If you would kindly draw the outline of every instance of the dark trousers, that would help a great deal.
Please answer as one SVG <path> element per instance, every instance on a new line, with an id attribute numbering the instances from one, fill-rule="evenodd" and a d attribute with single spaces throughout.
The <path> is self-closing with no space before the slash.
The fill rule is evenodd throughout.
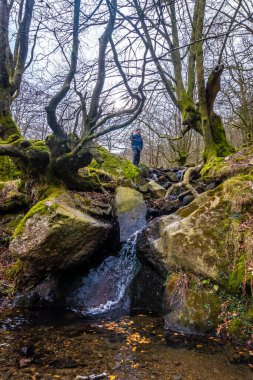
<path id="1" fill-rule="evenodd" d="M 136 167 L 140 162 L 140 159 L 141 149 L 137 148 L 132 148 L 133 154 L 133 163 Z"/>

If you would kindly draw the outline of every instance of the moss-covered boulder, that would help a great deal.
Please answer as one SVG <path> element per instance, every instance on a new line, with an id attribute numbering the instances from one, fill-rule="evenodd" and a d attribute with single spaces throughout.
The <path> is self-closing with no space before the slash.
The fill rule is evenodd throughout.
<path id="1" fill-rule="evenodd" d="M 12 181 L 4 182 L 0 182 L 0 214 L 18 211 L 20 210 L 28 207 L 31 201 L 30 197 L 26 194 L 20 191 L 20 181 L 18 180 L 14 180 Z"/>
<path id="2" fill-rule="evenodd" d="M 203 286 L 198 286 L 190 280 L 187 275 L 181 272 L 181 273 L 172 273 L 166 283 L 164 299 L 165 308 L 167 312 L 165 319 L 165 330 L 171 330 L 188 334 L 205 334 L 214 330 L 217 326 L 219 322 L 219 316 L 221 313 L 221 300 L 214 289 L 204 289 Z"/>
<path id="3" fill-rule="evenodd" d="M 243 258 L 243 270 L 246 270 L 246 262 L 252 261 L 251 251 L 241 252 L 242 242 L 249 245 L 249 240 L 252 240 L 252 230 L 242 231 L 241 222 L 249 217 L 247 210 L 253 206 L 253 197 L 252 182 L 247 178 L 238 176 L 229 180 L 215 189 L 202 194 L 189 205 L 180 209 L 176 214 L 162 217 L 150 223 L 139 237 L 138 245 L 140 254 L 152 263 L 159 262 L 159 267 L 165 270 L 178 269 L 189 271 L 208 277 L 228 287 L 230 276 L 238 270 L 238 265 L 242 265 L 242 254 Z"/>
<path id="4" fill-rule="evenodd" d="M 153 198 L 157 199 L 165 197 L 166 191 L 163 187 L 153 180 L 149 182 L 148 181 L 147 187 L 150 192 L 151 193 Z"/>
<path id="5" fill-rule="evenodd" d="M 97 163 L 94 159 L 88 168 L 100 169 L 111 176 L 116 180 L 122 179 L 126 179 L 131 180 L 135 182 L 139 180 L 140 171 L 137 167 L 133 165 L 130 161 L 123 157 L 119 155 L 108 152 L 104 147 L 98 147 L 98 151 L 100 155 L 103 160 L 102 164 Z"/>
<path id="6" fill-rule="evenodd" d="M 26 266 L 27 273 L 21 273 L 22 276 L 40 273 L 56 273 L 78 265 L 82 263 L 88 263 L 94 259 L 93 255 L 99 255 L 99 250 L 105 243 L 112 229 L 112 223 L 98 219 L 77 208 L 76 199 L 68 192 L 64 190 L 54 190 L 44 199 L 31 208 L 16 228 L 10 246 L 10 253 L 17 258 L 22 260 Z"/>
<path id="7" fill-rule="evenodd" d="M 9 157 L 2 156 L 1 158 L 0 156 L 0 181 L 7 181 L 16 179 L 20 177 L 20 173 L 17 169 L 12 161 Z"/>
<path id="8" fill-rule="evenodd" d="M 226 157 L 219 157 L 213 156 L 208 159 L 201 171 L 202 178 L 206 180 L 211 181 L 209 180 L 223 179 L 235 176 L 242 174 L 248 174 L 253 175 L 253 150 L 251 145 L 246 147 L 242 148 L 236 152 Z"/>
<path id="9" fill-rule="evenodd" d="M 136 190 L 126 187 L 118 187 L 116 191 L 116 195 L 114 203 L 114 209 L 118 220 L 120 231 L 120 240 L 125 241 L 134 233 L 142 228 L 146 225 L 146 205 L 142 194 Z"/>
<path id="10" fill-rule="evenodd" d="M 199 279 L 199 283 L 208 284 L 207 288 L 202 289 L 199 285 L 186 287 L 186 291 L 182 293 L 179 289 L 182 284 L 171 281 L 175 276 L 171 278 L 167 285 L 172 295 L 178 293 L 178 300 L 185 301 L 177 308 L 170 308 L 166 324 L 168 329 L 174 329 L 183 332 L 198 332 L 203 333 L 209 329 L 215 329 L 218 333 L 225 331 L 225 335 L 236 339 L 243 325 L 244 342 L 247 339 L 252 330 L 247 319 L 252 307 L 252 291 L 253 275 L 252 271 L 253 255 L 253 223 L 252 219 L 253 209 L 253 177 L 247 174 L 230 178 L 213 190 L 201 194 L 189 205 L 180 209 L 175 214 L 158 218 L 148 224 L 146 228 L 139 235 L 137 244 L 139 257 L 148 263 L 166 278 L 172 271 L 188 277 L 194 276 Z M 219 322 L 217 318 L 218 309 L 220 313 Z M 217 296 L 221 299 L 219 303 Z"/>

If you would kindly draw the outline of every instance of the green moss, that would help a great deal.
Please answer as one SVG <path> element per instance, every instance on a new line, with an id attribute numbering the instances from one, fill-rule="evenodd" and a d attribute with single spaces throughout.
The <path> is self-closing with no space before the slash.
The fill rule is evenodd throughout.
<path id="1" fill-rule="evenodd" d="M 229 179 L 224 182 L 223 187 L 223 194 L 224 200 L 230 201 L 231 207 L 231 211 L 235 213 L 241 213 L 246 209 L 253 204 L 252 182 L 253 176 L 249 174 L 247 175 L 239 175 L 235 177 Z"/>
<path id="2" fill-rule="evenodd" d="M 15 165 L 12 160 L 8 157 L 0 157 L 0 181 L 6 181 L 13 180 L 19 178 L 21 174 L 20 171 L 18 171 Z"/>
<path id="3" fill-rule="evenodd" d="M 199 132 L 201 132 L 199 128 L 200 122 L 201 122 L 201 118 L 198 107 L 197 107 L 189 96 L 185 93 L 184 93 L 179 100 L 179 104 L 182 115 L 182 119 L 183 125 L 187 125 L 191 127 Z"/>
<path id="4" fill-rule="evenodd" d="M 17 261 L 10 267 L 5 271 L 5 275 L 8 280 L 15 280 L 17 277 L 20 271 L 22 271 L 23 265 L 23 261 L 19 259 L 17 259 Z"/>
<path id="5" fill-rule="evenodd" d="M 20 132 L 15 122 L 12 117 L 11 113 L 7 113 L 7 115 L 0 117 L 0 122 L 1 130 L 4 131 L 4 135 L 6 140 L 12 135 L 16 135 L 21 136 Z"/>
<path id="6" fill-rule="evenodd" d="M 50 149 L 49 148 L 46 144 L 45 141 L 39 140 L 34 140 L 36 141 L 32 141 L 32 145 L 31 148 L 39 151 L 42 152 L 50 153 Z M 31 143 L 31 140 L 30 141 Z"/>
<path id="7" fill-rule="evenodd" d="M 11 238 L 12 239 L 13 239 L 19 235 L 24 231 L 26 221 L 31 218 L 36 214 L 41 214 L 43 215 L 48 213 L 48 209 L 49 209 L 44 203 L 44 201 L 41 201 L 31 208 L 18 225 L 13 234 Z"/>
<path id="8" fill-rule="evenodd" d="M 104 161 L 103 165 L 99 165 L 94 159 L 92 162 L 89 167 L 94 168 L 102 168 L 104 171 L 117 178 L 124 176 L 125 178 L 130 179 L 134 181 L 137 181 L 140 173 L 137 167 L 136 167 L 128 160 L 115 154 L 109 153 L 105 148 L 101 147 L 99 147 L 99 153 Z"/>
<path id="9" fill-rule="evenodd" d="M 1 142 L 2 144 L 11 143 L 15 145 L 19 149 L 25 153 L 29 160 L 25 165 L 23 162 L 17 159 L 11 159 L 7 157 L 0 157 L 0 180 L 5 180 L 5 181 L 18 178 L 26 173 L 30 174 L 37 170 L 36 169 L 37 167 L 40 172 L 40 168 L 44 168 L 49 162 L 50 149 L 46 145 L 44 141 L 36 140 L 32 140 L 28 141 L 21 139 L 19 135 L 15 134 L 10 136 L 6 141 Z"/>
<path id="10" fill-rule="evenodd" d="M 245 314 L 245 316 L 246 320 L 250 320 L 248 321 L 253 322 L 253 306 L 250 306 L 247 310 Z"/>
<path id="11" fill-rule="evenodd" d="M 59 196 L 64 195 L 66 189 L 63 185 L 61 186 L 51 185 L 44 189 L 43 188 L 43 193 L 40 198 L 41 200 L 45 200 L 50 197 L 51 198 L 55 198 Z"/>
<path id="12" fill-rule="evenodd" d="M 109 182 L 113 181 L 113 179 L 111 175 L 103 170 L 95 168 L 89 167 L 82 170 L 84 171 L 84 175 L 89 175 L 95 173 L 101 182 Z M 87 169 L 86 171 L 84 170 Z"/>
<path id="13" fill-rule="evenodd" d="M 184 126 L 185 125 L 190 125 L 194 127 L 197 123 L 199 123 L 201 119 L 200 116 L 198 109 L 197 111 L 193 103 L 189 101 L 185 101 L 187 102 L 183 105 L 182 117 Z"/>
<path id="14" fill-rule="evenodd" d="M 211 177 L 209 176 L 213 177 L 213 172 L 217 173 L 217 178 L 219 175 L 219 173 L 226 165 L 223 158 L 219 157 L 211 156 L 212 157 L 208 160 L 207 161 L 202 169 L 200 174 L 204 180 L 207 180 Z"/>
<path id="15" fill-rule="evenodd" d="M 204 160 L 207 161 L 215 157 L 225 157 L 230 155 L 230 154 L 235 152 L 235 148 L 230 145 L 227 141 L 225 133 L 224 125 L 223 124 L 220 116 L 213 112 L 210 119 L 210 126 L 213 142 L 212 144 L 205 148 L 205 150 L 203 156 Z"/>
<path id="16" fill-rule="evenodd" d="M 195 328 L 199 330 L 207 331 L 216 327 L 218 321 L 218 317 L 221 311 L 221 303 L 219 297 L 215 294 L 211 292 L 202 290 L 195 291 L 189 289 L 186 298 L 186 302 L 183 311 L 181 315 L 181 323 L 186 326 L 192 325 Z"/>
<path id="17" fill-rule="evenodd" d="M 62 185 L 62 187 L 58 187 L 54 185 L 52 185 L 46 188 L 41 196 L 40 201 L 38 202 L 30 209 L 17 226 L 11 238 L 12 239 L 13 239 L 19 235 L 24 231 L 26 221 L 31 218 L 36 214 L 44 215 L 56 210 L 58 206 L 56 205 L 58 204 L 51 203 L 50 205 L 46 205 L 47 200 L 48 201 L 52 201 L 52 199 L 61 197 L 65 199 L 65 189 Z"/>
<path id="18" fill-rule="evenodd" d="M 51 198 L 55 198 L 63 194 L 63 188 L 60 188 L 53 185 L 51 185 L 45 190 L 43 196 L 42 194 L 41 200 L 32 207 L 22 219 L 16 228 L 12 236 L 12 240 L 13 239 L 24 231 L 26 221 L 34 215 L 38 213 L 43 215 L 49 213 L 49 211 L 54 209 L 54 205 L 49 206 L 45 205 L 45 202 Z"/>
<path id="19" fill-rule="evenodd" d="M 228 330 L 229 335 L 237 335 L 238 331 L 240 334 L 242 327 L 242 322 L 240 318 L 236 318 L 232 319 L 229 323 L 227 328 Z"/>
<path id="20" fill-rule="evenodd" d="M 230 274 L 227 287 L 228 291 L 232 293 L 241 293 L 242 291 L 243 284 L 247 282 L 247 280 L 250 280 L 250 278 L 247 278 L 246 265 L 247 258 L 245 253 L 239 257 L 239 258 L 232 273 Z"/>
<path id="21" fill-rule="evenodd" d="M 15 135 L 11 135 L 8 137 L 9 138 L 1 142 L 1 144 L 11 144 L 15 143 L 16 144 L 21 141 L 23 140 L 21 139 L 20 135 L 14 134 Z"/>
<path id="22" fill-rule="evenodd" d="M 245 160 L 245 157 L 241 156 L 237 156 L 239 157 L 235 157 L 234 160 L 236 162 L 240 162 Z"/>
<path id="23" fill-rule="evenodd" d="M 85 191 L 100 191 L 101 189 L 101 183 L 99 178 L 97 174 L 95 173 L 90 173 L 90 174 L 85 176 L 81 176 L 82 178 L 82 190 Z"/>
<path id="24" fill-rule="evenodd" d="M 16 228 L 19 224 L 23 218 L 25 216 L 19 215 L 18 216 L 11 220 L 7 225 L 7 229 L 10 229 L 12 231 L 16 229 Z"/>

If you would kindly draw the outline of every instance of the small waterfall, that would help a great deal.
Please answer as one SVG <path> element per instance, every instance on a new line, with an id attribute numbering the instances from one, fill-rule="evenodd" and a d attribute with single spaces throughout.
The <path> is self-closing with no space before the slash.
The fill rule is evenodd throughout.
<path id="1" fill-rule="evenodd" d="M 86 277 L 82 278 L 82 282 L 80 286 L 69 295 L 67 299 L 67 305 L 74 311 L 76 311 L 86 315 L 95 315 L 107 312 L 117 308 L 124 307 L 124 299 L 129 286 L 139 269 L 140 265 L 136 255 L 136 245 L 138 232 L 136 232 L 123 245 L 119 253 L 116 257 L 112 256 L 106 258 L 100 266 L 90 271 Z"/>

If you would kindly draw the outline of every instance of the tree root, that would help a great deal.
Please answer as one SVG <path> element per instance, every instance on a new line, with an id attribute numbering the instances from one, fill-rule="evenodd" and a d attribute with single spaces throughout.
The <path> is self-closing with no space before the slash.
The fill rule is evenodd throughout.
<path id="1" fill-rule="evenodd" d="M 167 198 L 177 189 L 185 188 L 186 189 L 190 191 L 194 197 L 194 198 L 198 196 L 198 192 L 196 190 L 190 183 L 193 175 L 198 174 L 200 174 L 199 173 L 203 167 L 204 164 L 201 164 L 194 167 L 191 167 L 186 170 L 184 174 L 183 180 L 181 182 L 174 184 L 168 189 L 166 193 L 165 198 Z"/>

